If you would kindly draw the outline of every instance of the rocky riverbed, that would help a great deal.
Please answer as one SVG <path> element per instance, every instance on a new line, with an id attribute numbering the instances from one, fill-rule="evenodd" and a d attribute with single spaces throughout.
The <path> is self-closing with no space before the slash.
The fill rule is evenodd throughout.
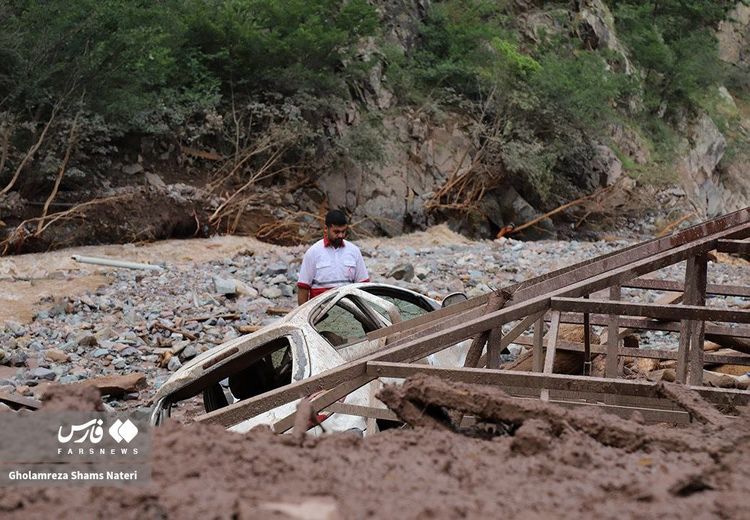
<path id="1" fill-rule="evenodd" d="M 107 403 L 116 408 L 144 405 L 156 389 L 187 359 L 237 336 L 278 319 L 279 314 L 296 305 L 295 280 L 305 246 L 279 247 L 240 237 L 217 237 L 210 239 L 171 241 L 144 245 L 100 246 L 0 259 L 0 283 L 5 293 L 0 321 L 0 392 L 39 397 L 50 382 L 74 383 L 105 375 L 145 374 L 145 379 L 135 388 L 110 396 Z M 390 239 L 359 240 L 372 280 L 404 286 L 439 300 L 448 292 L 461 291 L 474 296 L 631 245 L 633 238 L 595 242 L 561 241 L 524 242 L 503 238 L 492 241 L 470 241 L 442 226 L 418 233 Z M 709 283 L 750 284 L 750 272 L 745 261 L 721 254 L 709 267 Z M 78 263 L 69 258 L 74 254 L 115 258 L 161 265 L 159 270 L 130 270 Z M 642 346 L 675 346 L 675 336 L 650 333 L 642 338 Z M 685 265 L 679 264 L 654 275 L 664 279 L 682 280 Z M 624 291 L 627 299 L 643 299 L 644 291 Z M 737 299 L 725 303 L 742 304 Z"/>

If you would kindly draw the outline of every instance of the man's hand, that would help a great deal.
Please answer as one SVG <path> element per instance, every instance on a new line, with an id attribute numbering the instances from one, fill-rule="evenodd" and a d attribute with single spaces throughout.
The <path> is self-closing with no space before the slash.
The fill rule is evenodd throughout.
<path id="1" fill-rule="evenodd" d="M 298 305 L 301 305 L 305 303 L 310 300 L 310 289 L 308 288 L 303 288 L 298 286 L 297 288 L 298 294 Z"/>

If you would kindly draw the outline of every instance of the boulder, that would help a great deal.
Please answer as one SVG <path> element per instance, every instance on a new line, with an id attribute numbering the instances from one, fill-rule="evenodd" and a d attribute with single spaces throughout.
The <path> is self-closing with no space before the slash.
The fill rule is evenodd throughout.
<path id="1" fill-rule="evenodd" d="M 613 151 L 607 145 L 598 145 L 594 147 L 595 153 L 592 163 L 592 168 L 599 176 L 601 186 L 610 186 L 620 179 L 623 173 L 622 163 Z"/>

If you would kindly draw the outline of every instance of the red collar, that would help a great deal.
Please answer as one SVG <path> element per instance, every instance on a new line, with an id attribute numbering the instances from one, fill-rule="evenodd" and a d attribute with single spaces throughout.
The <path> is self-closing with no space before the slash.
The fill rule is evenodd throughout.
<path id="1" fill-rule="evenodd" d="M 334 246 L 333 246 L 327 237 L 328 236 L 325 236 L 323 237 L 324 247 L 331 247 L 338 248 Z M 342 239 L 342 245 L 337 247 L 344 247 L 344 242 Z"/>

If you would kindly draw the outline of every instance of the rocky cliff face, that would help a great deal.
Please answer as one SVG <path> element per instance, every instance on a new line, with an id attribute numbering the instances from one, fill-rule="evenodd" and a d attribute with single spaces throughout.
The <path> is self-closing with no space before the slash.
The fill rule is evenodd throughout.
<path id="1" fill-rule="evenodd" d="M 727 154 L 727 140 L 709 115 L 703 114 L 690 124 L 682 148 L 682 156 L 677 165 L 677 170 L 690 200 L 701 216 L 711 217 L 750 206 L 750 153 L 741 146 L 734 154 Z M 750 7 L 740 3 L 719 26 L 718 35 L 720 58 L 734 66 L 746 68 L 750 65 Z M 726 112 L 739 119 L 740 142 L 750 139 L 750 121 L 738 107 L 730 92 L 721 87 L 720 94 Z"/>
<path id="2" fill-rule="evenodd" d="M 363 86 L 360 104 L 353 103 L 341 120 L 335 122 L 335 132 L 344 137 L 368 112 L 377 113 L 382 122 L 383 153 L 380 162 L 344 162 L 339 168 L 330 170 L 318 180 L 318 187 L 331 207 L 344 207 L 352 211 L 362 227 L 372 232 L 394 235 L 433 223 L 435 217 L 425 210 L 425 203 L 446 181 L 472 168 L 478 147 L 471 131 L 472 123 L 467 117 L 454 113 L 440 119 L 430 118 L 416 109 L 398 109 L 398 93 L 389 91 L 386 71 L 383 66 L 376 66 Z M 750 155 L 741 153 L 727 155 L 727 140 L 715 122 L 705 113 L 684 124 L 684 136 L 674 168 L 686 194 L 701 217 L 712 216 L 750 205 Z M 626 74 L 638 74 L 616 33 L 612 14 L 601 0 L 581 0 L 572 3 L 570 10 L 543 10 L 533 2 L 517 2 L 523 37 L 532 43 L 540 32 L 574 34 L 591 49 L 605 48 L 620 56 L 617 62 Z M 577 185 L 586 192 L 612 184 L 626 174 L 621 157 L 637 165 L 648 165 L 652 159 L 649 147 L 636 131 L 624 124 L 611 126 L 607 135 L 591 136 L 591 158 Z M 509 183 L 487 191 L 476 205 L 474 219 L 453 219 L 452 228 L 480 236 L 489 236 L 507 224 L 522 224 L 542 214 L 525 200 Z M 416 45 L 417 30 L 431 4 L 428 0 L 400 0 L 378 4 L 392 42 L 409 51 Z M 739 5 L 718 31 L 722 58 L 730 63 L 750 65 L 750 7 Z M 554 236 L 554 226 L 545 220 L 529 238 L 549 238 Z M 363 50 L 363 55 L 377 56 L 378 50 L 371 42 Z M 730 93 L 723 89 L 727 104 L 734 105 Z M 742 125 L 750 131 L 750 120 Z"/>

